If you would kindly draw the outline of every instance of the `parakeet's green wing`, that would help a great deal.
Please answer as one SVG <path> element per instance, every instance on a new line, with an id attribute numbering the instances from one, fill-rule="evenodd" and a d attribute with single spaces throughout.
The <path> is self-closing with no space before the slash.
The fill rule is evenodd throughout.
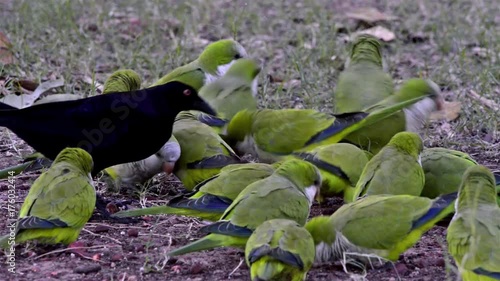
<path id="1" fill-rule="evenodd" d="M 287 154 L 291 152 L 289 148 L 294 147 L 300 148 L 305 146 L 310 139 L 318 133 L 330 127 L 333 119 L 325 114 L 312 110 L 288 110 L 281 112 L 263 110 L 257 113 L 260 116 L 256 120 L 253 125 L 254 136 L 255 142 L 259 144 L 259 147 L 265 151 L 271 152 L 277 154 Z M 297 147 L 297 144 L 302 144 L 302 147 Z"/>
<path id="2" fill-rule="evenodd" d="M 265 183 L 268 189 L 261 189 L 257 191 L 253 191 L 251 197 L 247 194 L 241 194 L 226 211 L 221 218 L 221 220 L 230 219 L 232 224 L 253 229 L 257 227 L 264 221 L 274 218 L 290 219 L 296 221 L 301 225 L 304 225 L 309 212 L 309 203 L 305 195 L 301 193 L 291 186 L 282 185 L 282 179 L 272 179 L 267 178 Z M 278 201 L 281 208 L 275 208 Z M 251 218 L 259 218 L 259 220 L 254 220 Z M 275 206 L 273 209 L 268 206 Z M 275 185 L 275 180 L 278 180 Z"/>
<path id="3" fill-rule="evenodd" d="M 20 216 L 28 216 L 33 215 L 39 218 L 50 220 L 61 220 L 69 226 L 82 225 L 86 223 L 85 215 L 93 212 L 95 201 L 95 197 L 94 188 L 86 181 L 82 180 L 82 175 L 72 172 L 61 175 L 59 170 L 58 175 L 46 174 L 39 186 L 43 186 L 43 182 L 53 182 L 48 190 L 42 188 L 41 192 L 31 194 L 27 199 L 20 212 Z M 64 185 L 63 189 L 60 185 Z M 68 188 L 70 186 L 75 188 Z M 59 181 L 56 183 L 53 181 Z M 80 202 L 77 204 L 74 202 Z"/>
<path id="4" fill-rule="evenodd" d="M 340 209 L 332 215 L 332 221 L 340 220 L 336 224 L 340 225 L 345 224 L 342 230 L 343 235 L 349 238 L 350 242 L 356 245 L 373 249 L 391 249 L 403 237 L 411 231 L 413 222 L 426 213 L 428 208 L 432 204 L 430 199 L 412 196 L 398 196 L 396 201 L 394 196 L 386 195 L 368 196 L 362 201 L 357 201 L 348 205 Z M 390 232 L 385 231 L 389 224 L 391 228 Z M 377 205 L 373 205 L 376 201 Z"/>

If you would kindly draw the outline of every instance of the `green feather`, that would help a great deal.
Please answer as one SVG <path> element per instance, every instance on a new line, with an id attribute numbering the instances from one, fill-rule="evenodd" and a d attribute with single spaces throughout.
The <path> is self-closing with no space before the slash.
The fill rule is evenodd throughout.
<path id="1" fill-rule="evenodd" d="M 464 174 L 462 182 L 459 188 L 459 195 L 457 203 L 455 206 L 455 214 L 448 228 L 447 233 L 448 250 L 455 260 L 463 281 L 478 280 L 482 281 L 495 280 L 499 280 L 500 274 L 500 208 L 497 203 L 497 196 L 495 188 L 495 180 L 492 173 L 485 167 L 480 165 L 476 165 L 468 168 Z"/>
<path id="2" fill-rule="evenodd" d="M 93 165 L 91 156 L 83 150 L 78 148 L 66 148 L 57 156 L 49 170 L 43 173 L 33 184 L 20 210 L 17 225 L 15 242 L 20 243 L 30 240 L 37 240 L 43 243 L 55 244 L 60 243 L 69 244 L 77 239 L 81 230 L 92 214 L 95 206 L 96 194 L 90 174 Z"/>

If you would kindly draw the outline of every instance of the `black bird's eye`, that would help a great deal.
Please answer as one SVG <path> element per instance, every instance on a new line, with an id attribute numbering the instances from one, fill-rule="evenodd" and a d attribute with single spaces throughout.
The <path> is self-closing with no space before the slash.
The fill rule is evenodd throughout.
<path id="1" fill-rule="evenodd" d="M 237 54 L 234 56 L 234 60 L 235 58 L 236 60 L 241 58 L 243 57 L 239 54 Z"/>
<path id="2" fill-rule="evenodd" d="M 186 96 L 190 96 L 191 95 L 191 91 L 189 89 L 185 89 L 183 92 L 184 95 Z"/>

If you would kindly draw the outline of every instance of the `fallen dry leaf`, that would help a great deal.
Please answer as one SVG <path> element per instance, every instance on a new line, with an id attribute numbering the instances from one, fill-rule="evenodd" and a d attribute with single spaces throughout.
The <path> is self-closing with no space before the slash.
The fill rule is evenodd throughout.
<path id="1" fill-rule="evenodd" d="M 363 7 L 351 11 L 346 13 L 346 17 L 362 21 L 369 23 L 374 23 L 380 21 L 389 21 L 398 19 L 396 16 L 388 15 L 381 12 L 375 8 L 371 7 Z"/>
<path id="2" fill-rule="evenodd" d="M 495 102 L 495 101 L 485 98 L 481 96 L 473 90 L 471 90 L 466 94 L 470 97 L 476 100 L 481 103 L 485 106 L 495 111 L 500 111 L 500 105 Z"/>
<path id="3" fill-rule="evenodd" d="M 301 81 L 297 79 L 292 79 L 283 83 L 283 89 L 288 90 L 292 89 L 301 85 Z"/>
<path id="4" fill-rule="evenodd" d="M 432 113 L 430 117 L 431 120 L 441 120 L 452 121 L 459 117 L 461 110 L 461 106 L 462 106 L 460 102 L 448 102 L 444 101 L 442 106 L 442 110 L 438 111 Z"/>
<path id="5" fill-rule="evenodd" d="M 383 41 L 387 42 L 391 41 L 395 39 L 395 35 L 393 32 L 386 28 L 381 26 L 376 26 L 371 28 L 354 33 L 353 36 L 357 36 L 359 34 L 368 34 L 376 37 Z"/>
<path id="6" fill-rule="evenodd" d="M 31 106 L 40 96 L 42 94 L 54 88 L 60 87 L 64 85 L 64 77 L 56 80 L 50 80 L 42 83 L 37 87 L 33 93 L 27 94 L 16 95 L 12 94 L 3 97 L 0 101 L 6 104 L 13 106 L 17 108 L 23 108 Z"/>
<path id="7" fill-rule="evenodd" d="M 82 80 L 84 82 L 88 84 L 92 85 L 96 88 L 99 93 L 102 93 L 104 88 L 104 85 L 95 80 L 94 80 L 90 77 L 89 76 L 85 76 Z"/>
<path id="8" fill-rule="evenodd" d="M 0 32 L 0 63 L 6 65 L 14 63 L 14 57 L 12 51 L 11 52 L 12 45 L 11 43 L 4 33 Z"/>

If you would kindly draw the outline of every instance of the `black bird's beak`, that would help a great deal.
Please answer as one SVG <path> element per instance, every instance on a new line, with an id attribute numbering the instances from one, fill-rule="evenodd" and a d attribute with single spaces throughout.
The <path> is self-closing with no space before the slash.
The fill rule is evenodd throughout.
<path id="1" fill-rule="evenodd" d="M 192 109 L 204 112 L 205 113 L 215 116 L 217 115 L 217 114 L 214 109 L 212 109 L 210 105 L 203 100 L 203 99 L 200 98 L 193 103 L 193 107 Z"/>

